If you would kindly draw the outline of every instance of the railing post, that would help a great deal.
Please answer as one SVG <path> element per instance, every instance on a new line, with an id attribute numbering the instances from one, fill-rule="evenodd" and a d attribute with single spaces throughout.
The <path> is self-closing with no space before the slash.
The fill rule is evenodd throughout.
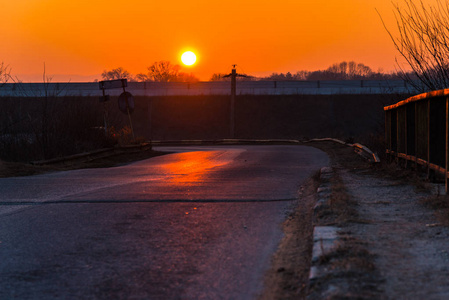
<path id="1" fill-rule="evenodd" d="M 404 122 L 405 128 L 403 129 L 404 131 L 404 136 L 405 140 L 404 141 L 405 153 L 406 157 L 408 157 L 409 153 L 408 140 L 408 136 L 409 128 L 407 108 L 408 104 L 404 106 L 404 116 L 405 120 Z M 405 166 L 406 170 L 409 166 L 409 163 L 407 158 L 406 158 L 404 164 L 405 162 Z"/>
<path id="2" fill-rule="evenodd" d="M 384 111 L 385 116 L 384 121 L 385 119 L 385 144 L 387 160 L 390 161 L 391 151 L 391 112 L 387 110 Z"/>
<path id="3" fill-rule="evenodd" d="M 448 193 L 448 188 L 449 190 L 448 184 L 448 180 L 447 173 L 449 166 L 449 147 L 448 145 L 449 141 L 448 136 L 449 138 L 449 97 L 446 97 L 446 137 L 445 141 L 446 147 L 446 161 L 444 173 L 444 179 L 446 196 Z"/>
<path id="4" fill-rule="evenodd" d="M 231 88 L 230 117 L 230 137 L 231 139 L 235 138 L 235 108 L 236 88 L 236 72 L 235 65 L 232 70 L 231 77 Z"/>
<path id="5" fill-rule="evenodd" d="M 417 161 L 419 151 L 418 148 L 419 147 L 418 140 L 419 139 L 418 134 L 419 129 L 417 128 L 420 126 L 418 116 L 418 106 L 417 102 L 414 102 L 415 118 L 415 134 L 414 132 L 415 138 L 414 142 L 415 144 L 415 170 L 418 170 L 418 159 Z"/>
<path id="6" fill-rule="evenodd" d="M 397 108 L 395 109 L 396 113 L 396 129 L 395 127 L 396 133 L 396 163 L 400 165 L 400 159 L 398 154 L 400 153 L 399 149 L 400 145 L 400 116 L 399 109 Z"/>
<path id="7" fill-rule="evenodd" d="M 431 107 L 430 103 L 430 99 L 427 99 L 427 103 L 428 107 L 427 112 L 427 134 L 427 177 L 429 178 L 431 177 L 430 170 L 430 116 L 431 118 L 430 113 L 431 113 L 430 109 Z"/>

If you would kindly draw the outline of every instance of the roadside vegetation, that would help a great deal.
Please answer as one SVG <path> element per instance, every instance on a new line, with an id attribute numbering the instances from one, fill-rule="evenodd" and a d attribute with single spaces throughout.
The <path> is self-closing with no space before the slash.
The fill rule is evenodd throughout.
<path id="1" fill-rule="evenodd" d="M 449 196 L 447 195 L 433 195 L 428 197 L 421 200 L 421 203 L 427 207 L 431 208 L 433 210 L 436 217 L 437 223 L 431 224 L 429 225 L 432 226 L 444 226 L 448 227 L 449 225 Z"/>
<path id="2" fill-rule="evenodd" d="M 402 72 L 385 72 L 381 69 L 375 70 L 365 64 L 352 61 L 345 61 L 336 63 L 323 70 L 316 70 L 312 71 L 302 70 L 293 72 L 281 73 L 273 73 L 270 75 L 262 77 L 257 77 L 249 75 L 242 77 L 238 77 L 237 80 L 246 81 L 250 80 L 254 81 L 261 80 L 286 81 L 295 80 L 307 81 L 326 80 L 401 80 L 407 78 L 414 78 L 412 73 Z M 122 67 L 109 70 L 104 70 L 101 76 L 103 80 L 109 80 L 126 78 L 130 81 L 145 82 L 197 82 L 200 80 L 192 74 L 181 72 L 182 68 L 178 65 L 173 64 L 169 61 L 159 61 L 146 68 L 146 72 L 134 75 Z M 208 81 L 230 81 L 229 73 L 213 73 Z"/>
<path id="3" fill-rule="evenodd" d="M 102 80 L 107 80 L 122 79 L 126 78 L 128 81 L 147 82 L 153 81 L 154 82 L 197 82 L 200 80 L 192 74 L 181 72 L 181 66 L 172 64 L 170 61 L 159 61 L 152 64 L 152 65 L 146 68 L 148 70 L 144 73 L 140 73 L 136 75 L 132 74 L 122 67 L 120 67 L 110 70 L 104 70 L 102 74 L 101 73 Z"/>
<path id="4" fill-rule="evenodd" d="M 39 97 L 7 97 L 0 100 L 3 109 L 0 113 L 0 160 L 16 162 L 27 162 L 69 155 L 112 146 L 118 143 L 119 139 L 123 139 L 126 132 L 118 131 L 105 135 L 103 115 L 103 104 L 99 104 L 97 97 L 64 97 L 43 96 Z M 110 107 L 108 117 L 110 124 L 120 129 L 125 127 L 124 117 Z"/>

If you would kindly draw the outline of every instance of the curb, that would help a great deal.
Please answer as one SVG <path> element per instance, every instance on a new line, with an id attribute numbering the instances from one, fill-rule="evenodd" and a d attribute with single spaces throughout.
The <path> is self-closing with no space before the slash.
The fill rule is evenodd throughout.
<path id="1" fill-rule="evenodd" d="M 337 249 L 341 242 L 339 236 L 340 227 L 330 226 L 314 226 L 313 237 L 313 245 L 311 266 L 309 274 L 309 290 L 314 287 L 318 280 L 327 276 L 332 272 L 327 265 L 322 263 L 325 257 L 332 253 Z M 320 185 L 317 190 L 318 199 L 316 204 L 314 207 L 314 221 L 318 213 L 321 210 L 329 208 L 331 199 L 332 186 L 330 181 L 333 175 L 333 171 L 331 167 L 323 167 L 320 171 Z"/>

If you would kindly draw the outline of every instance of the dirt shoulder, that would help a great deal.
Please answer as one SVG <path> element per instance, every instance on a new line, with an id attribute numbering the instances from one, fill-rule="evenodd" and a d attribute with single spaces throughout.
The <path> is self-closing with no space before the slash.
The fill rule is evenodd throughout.
<path id="1" fill-rule="evenodd" d="M 300 200 L 296 204 L 296 208 L 287 218 L 282 225 L 284 236 L 275 254 L 272 258 L 271 268 L 265 273 L 264 290 L 258 299 L 263 300 L 286 299 L 303 299 L 307 296 L 309 271 L 310 269 L 313 227 L 313 207 L 316 202 L 316 190 L 318 186 L 319 175 L 318 174 L 310 178 L 300 191 Z"/>
<path id="2" fill-rule="evenodd" d="M 441 197 L 435 196 L 435 191 L 442 190 L 441 185 L 428 183 L 413 172 L 400 170 L 393 166 L 384 164 L 374 167 L 351 156 L 343 146 L 321 143 L 313 145 L 327 152 L 332 159 L 333 179 L 333 189 L 337 186 L 341 191 L 331 194 L 331 208 L 315 220 L 315 225 L 330 225 L 338 227 L 340 238 L 335 250 L 322 260 L 322 266 L 327 268 L 327 275 L 319 279 L 309 290 L 309 299 L 338 299 L 342 298 L 373 299 L 449 299 L 449 252 L 448 247 L 449 229 L 444 222 L 447 217 L 442 211 L 433 209 L 441 207 Z M 336 201 L 339 196 L 347 199 L 344 201 Z"/>
<path id="3" fill-rule="evenodd" d="M 362 279 L 362 275 L 366 270 L 354 272 L 355 268 L 352 268 L 352 273 L 328 277 L 317 283 L 312 290 L 309 286 L 309 276 L 311 268 L 314 226 L 340 225 L 357 220 L 358 216 L 353 199 L 347 192 L 340 176 L 334 176 L 330 179 L 332 187 L 332 208 L 320 211 L 319 220 L 314 209 L 318 199 L 317 189 L 321 186 L 321 180 L 319 172 L 305 184 L 301 188 L 296 209 L 288 217 L 282 225 L 285 235 L 272 259 L 272 265 L 265 275 L 265 288 L 259 299 L 306 299 L 308 295 L 315 299 L 323 299 L 324 291 L 336 284 L 350 286 L 354 286 L 351 281 Z M 352 148 L 331 142 L 317 142 L 306 144 L 326 151 L 331 158 L 333 167 L 341 169 L 362 170 L 370 169 L 370 164 L 355 153 Z M 336 267 L 341 266 L 347 267 L 356 264 L 360 266 L 368 265 L 372 269 L 371 257 L 360 242 L 352 238 L 347 238 L 345 245 L 341 244 L 337 257 L 325 257 L 327 261 L 332 260 Z M 373 279 L 373 274 L 363 276 L 367 282 Z M 361 289 L 352 289 L 353 293 L 362 294 Z"/>

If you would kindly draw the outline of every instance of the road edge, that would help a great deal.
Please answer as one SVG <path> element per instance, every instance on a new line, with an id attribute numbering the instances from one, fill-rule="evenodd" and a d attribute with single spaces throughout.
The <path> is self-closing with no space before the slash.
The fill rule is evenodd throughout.
<path id="1" fill-rule="evenodd" d="M 337 250 L 338 246 L 341 242 L 338 233 L 340 228 L 336 226 L 318 226 L 314 225 L 313 236 L 313 243 L 311 265 L 309 275 L 308 291 L 312 290 L 319 280 L 326 277 L 331 273 L 330 266 L 321 263 L 324 259 L 324 257 L 329 255 Z M 317 202 L 314 207 L 313 216 L 314 222 L 315 222 L 320 211 L 329 209 L 331 205 L 330 202 L 331 201 L 332 187 L 331 180 L 334 174 L 332 167 L 321 167 L 319 176 L 320 182 L 319 186 L 317 189 Z M 307 299 L 311 298 L 309 293 Z M 337 288 L 333 287 L 331 288 L 335 289 Z"/>

